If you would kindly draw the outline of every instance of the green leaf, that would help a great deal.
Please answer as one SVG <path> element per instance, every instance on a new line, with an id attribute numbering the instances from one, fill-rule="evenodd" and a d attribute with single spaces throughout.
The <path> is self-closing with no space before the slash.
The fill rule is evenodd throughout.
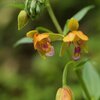
<path id="1" fill-rule="evenodd" d="M 84 64 L 83 68 L 84 66 L 83 71 L 83 79 L 91 96 L 93 99 L 94 100 L 99 100 L 100 98 L 100 77 L 96 70 L 95 69 L 91 62 L 88 61 L 86 64 Z"/>
<path id="2" fill-rule="evenodd" d="M 88 6 L 82 9 L 71 18 L 73 18 L 77 19 L 79 22 L 88 12 L 89 11 L 94 8 L 94 5 L 89 5 L 91 6 Z"/>
<path id="3" fill-rule="evenodd" d="M 38 27 L 37 26 L 36 30 L 45 32 L 52 33 L 54 33 L 52 31 L 44 27 L 40 27 L 42 26 Z"/>
<path id="4" fill-rule="evenodd" d="M 24 9 L 25 6 L 24 3 L 13 3 L 9 5 L 9 6 L 20 9 Z"/>
<path id="5" fill-rule="evenodd" d="M 68 25 L 69 20 L 67 20 L 65 24 L 63 34 L 66 35 L 67 34 L 69 30 Z"/>
<path id="6" fill-rule="evenodd" d="M 25 37 L 17 41 L 14 45 L 14 47 L 15 47 L 22 44 L 33 43 L 33 40 L 30 38 Z"/>
<path id="7" fill-rule="evenodd" d="M 49 33 L 49 38 L 50 36 L 51 41 L 58 41 L 56 40 L 61 41 L 63 39 L 63 35 L 59 34 L 51 33 Z"/>

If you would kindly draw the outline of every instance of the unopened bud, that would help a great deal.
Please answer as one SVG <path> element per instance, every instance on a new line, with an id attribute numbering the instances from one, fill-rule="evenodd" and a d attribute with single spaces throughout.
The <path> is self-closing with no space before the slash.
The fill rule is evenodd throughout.
<path id="1" fill-rule="evenodd" d="M 71 31 L 74 31 L 78 29 L 79 28 L 79 24 L 77 20 L 73 18 L 72 18 L 69 20 L 68 27 Z"/>
<path id="2" fill-rule="evenodd" d="M 59 88 L 56 95 L 56 100 L 72 100 L 72 94 L 71 90 L 67 87 L 62 87 L 64 88 Z"/>
<path id="3" fill-rule="evenodd" d="M 45 4 L 46 0 L 26 0 L 25 5 L 25 9 L 30 17 L 31 19 L 35 19 L 38 14 L 40 14 L 41 10 L 45 7 Z"/>
<path id="4" fill-rule="evenodd" d="M 26 11 L 25 10 L 21 10 L 18 16 L 18 30 L 22 29 L 27 23 L 29 19 L 29 18 Z"/>

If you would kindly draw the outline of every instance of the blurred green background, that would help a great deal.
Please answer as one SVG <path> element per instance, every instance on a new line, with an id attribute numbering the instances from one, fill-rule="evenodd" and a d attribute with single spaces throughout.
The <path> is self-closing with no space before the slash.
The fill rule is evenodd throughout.
<path id="1" fill-rule="evenodd" d="M 58 57 L 60 45 L 60 43 L 53 43 L 55 47 L 56 53 L 54 57 L 46 59 L 46 60 L 42 59 L 39 55 L 34 49 L 32 44 L 27 44 L 21 45 L 15 48 L 13 46 L 16 41 L 25 36 L 26 32 L 30 31 L 38 26 L 43 26 L 52 30 L 56 33 L 56 30 L 46 10 L 44 10 L 42 14 L 37 17 L 35 21 L 30 21 L 28 25 L 23 29 L 20 31 L 17 30 L 17 17 L 20 10 L 20 9 L 15 8 L 10 6 L 9 5 L 16 2 L 21 3 L 25 2 L 23 1 L 25 0 L 19 1 L 21 0 L 0 0 L 0 100 L 55 100 L 55 96 L 57 89 L 62 86 L 61 85 L 62 74 L 64 66 L 68 60 L 69 59 L 66 54 L 62 57 Z M 95 5 L 95 8 L 88 13 L 80 23 L 80 29 L 89 36 L 89 40 L 88 45 L 89 49 L 89 53 L 88 55 L 95 67 L 95 68 L 99 74 L 100 72 L 100 20 L 100 0 L 51 0 L 51 3 L 57 18 L 62 27 L 64 26 L 65 22 L 68 18 L 70 18 L 81 9 L 86 6 L 91 5 Z M 68 83 L 69 85 L 73 91 L 76 100 L 84 100 L 83 97 L 82 90 L 78 82 L 77 76 L 75 74 L 71 67 L 69 68 Z"/>

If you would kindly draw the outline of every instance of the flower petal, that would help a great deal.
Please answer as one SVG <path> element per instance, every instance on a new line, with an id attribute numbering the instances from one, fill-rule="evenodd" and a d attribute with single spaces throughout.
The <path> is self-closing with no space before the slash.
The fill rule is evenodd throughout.
<path id="1" fill-rule="evenodd" d="M 76 36 L 76 34 L 72 33 L 71 31 L 68 35 L 63 38 L 63 41 L 66 42 L 70 42 L 74 41 L 74 40 Z"/>
<path id="2" fill-rule="evenodd" d="M 77 32 L 76 33 L 76 34 L 81 40 L 86 41 L 88 40 L 88 38 L 83 32 L 79 31 Z"/>
<path id="3" fill-rule="evenodd" d="M 50 37 L 49 36 L 49 34 L 47 33 L 41 33 L 43 34 L 39 34 L 36 39 L 38 40 L 36 41 L 41 41 L 42 39 Z"/>
<path id="4" fill-rule="evenodd" d="M 34 34 L 38 33 L 37 30 L 33 30 L 26 33 L 26 35 L 27 37 L 32 38 L 34 37 Z"/>
<path id="5" fill-rule="evenodd" d="M 54 47 L 52 45 L 50 49 L 52 49 L 44 55 L 48 56 L 53 56 L 55 52 L 54 49 Z"/>

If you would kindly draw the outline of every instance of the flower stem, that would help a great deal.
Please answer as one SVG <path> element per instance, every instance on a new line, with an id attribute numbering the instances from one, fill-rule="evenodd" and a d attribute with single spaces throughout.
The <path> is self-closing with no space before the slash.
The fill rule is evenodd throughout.
<path id="1" fill-rule="evenodd" d="M 49 0 L 47 0 L 47 4 L 46 4 L 48 12 L 56 28 L 59 33 L 63 33 L 63 32 L 60 25 L 59 24 L 56 18 L 51 6 Z"/>
<path id="2" fill-rule="evenodd" d="M 62 79 L 62 83 L 63 87 L 67 85 L 67 74 L 69 65 L 73 63 L 73 61 L 69 61 L 71 62 L 68 62 L 65 66 L 63 73 Z"/>
<path id="3" fill-rule="evenodd" d="M 79 70 L 76 70 L 76 73 L 82 87 L 84 91 L 85 95 L 86 95 L 88 100 L 92 100 L 92 99 L 86 86 L 82 77 L 81 72 L 82 74 L 81 70 L 77 69 Z"/>

